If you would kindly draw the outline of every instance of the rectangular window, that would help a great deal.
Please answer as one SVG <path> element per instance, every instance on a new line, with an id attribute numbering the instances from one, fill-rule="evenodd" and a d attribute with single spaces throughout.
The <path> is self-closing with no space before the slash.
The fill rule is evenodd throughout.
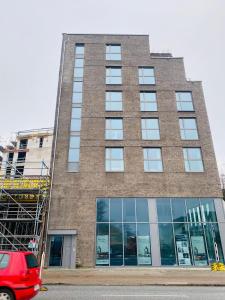
<path id="1" fill-rule="evenodd" d="M 106 70 L 106 84 L 122 84 L 122 71 L 121 67 L 107 67 Z"/>
<path id="2" fill-rule="evenodd" d="M 110 44 L 106 45 L 106 60 L 121 60 L 121 45 L 119 44 Z"/>
<path id="3" fill-rule="evenodd" d="M 68 172 L 79 172 L 80 144 L 80 138 L 81 122 L 82 106 L 83 86 L 84 64 L 84 44 L 75 44 L 75 54 L 74 71 L 73 88 L 72 103 L 71 126 L 70 130 L 71 132 L 69 144 L 68 159 Z"/>
<path id="4" fill-rule="evenodd" d="M 72 112 L 71 127 L 71 131 L 80 131 L 81 127 L 81 117 L 79 116 L 80 114 L 81 108 L 80 108 L 74 107 L 76 108 L 72 108 Z"/>
<path id="5" fill-rule="evenodd" d="M 190 92 L 176 92 L 176 96 L 177 110 L 180 111 L 194 111 L 193 103 L 192 98 L 192 93 Z"/>
<path id="6" fill-rule="evenodd" d="M 183 148 L 183 152 L 185 165 L 185 171 L 188 172 L 202 172 L 204 171 L 202 158 L 201 149 L 199 148 Z"/>
<path id="7" fill-rule="evenodd" d="M 179 121 L 180 129 L 181 139 L 184 140 L 198 140 L 198 134 L 196 120 L 195 118 L 180 118 Z"/>
<path id="8" fill-rule="evenodd" d="M 140 92 L 140 110 L 143 111 L 157 111 L 157 107 L 156 92 Z"/>
<path id="9" fill-rule="evenodd" d="M 28 139 L 22 139 L 20 140 L 19 149 L 26 149 L 28 144 Z"/>
<path id="10" fill-rule="evenodd" d="M 145 140 L 158 140 L 160 139 L 159 122 L 158 118 L 143 118 L 141 119 L 142 133 L 142 139 Z"/>
<path id="11" fill-rule="evenodd" d="M 150 232 L 149 215 L 148 200 L 145 198 L 97 198 L 96 227 L 96 265 L 108 265 L 113 266 L 130 265 L 134 266 L 139 265 L 151 265 L 152 262 L 151 257 L 151 243 Z"/>
<path id="12" fill-rule="evenodd" d="M 123 172 L 124 170 L 124 165 L 123 152 L 123 148 L 106 148 L 105 151 L 105 168 L 106 172 Z"/>
<path id="13" fill-rule="evenodd" d="M 80 140 L 80 136 L 72 136 L 70 137 L 69 154 L 68 161 L 71 162 L 79 162 L 79 156 Z"/>
<path id="14" fill-rule="evenodd" d="M 122 140 L 123 138 L 123 120 L 118 118 L 113 118 L 111 119 L 106 119 L 105 130 L 105 139 L 116 140 Z"/>
<path id="15" fill-rule="evenodd" d="M 155 80 L 154 69 L 153 67 L 139 67 L 138 72 L 139 70 L 139 84 L 155 84 Z"/>
<path id="16" fill-rule="evenodd" d="M 39 148 L 42 148 L 43 147 L 44 137 L 40 137 L 39 142 Z"/>
<path id="17" fill-rule="evenodd" d="M 162 157 L 161 152 L 161 148 L 145 148 L 143 149 L 144 161 L 144 171 L 147 172 L 162 172 L 163 170 Z"/>
<path id="18" fill-rule="evenodd" d="M 122 92 L 120 91 L 107 91 L 106 93 L 105 106 L 105 110 L 108 111 L 122 111 Z"/>

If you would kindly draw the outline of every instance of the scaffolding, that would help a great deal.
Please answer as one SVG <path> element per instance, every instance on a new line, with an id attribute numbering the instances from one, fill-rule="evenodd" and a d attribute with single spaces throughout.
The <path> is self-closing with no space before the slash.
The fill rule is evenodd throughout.
<path id="1" fill-rule="evenodd" d="M 2 176 L 0 176 L 0 250 L 8 250 L 33 251 L 36 255 L 40 255 L 42 253 L 44 245 L 46 222 L 48 207 L 50 181 L 49 170 L 44 161 L 40 162 L 26 162 L 25 168 L 29 169 L 28 172 L 21 173 L 18 167 L 18 163 L 13 163 L 6 161 L 8 162 L 2 162 L 1 171 Z M 10 168 L 10 176 L 8 171 Z M 27 173 L 28 175 L 23 175 Z M 33 173 L 34 175 L 29 175 Z"/>

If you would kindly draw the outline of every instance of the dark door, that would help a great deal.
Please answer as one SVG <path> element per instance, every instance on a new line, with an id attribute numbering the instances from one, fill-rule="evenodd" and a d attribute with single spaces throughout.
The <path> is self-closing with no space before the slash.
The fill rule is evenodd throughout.
<path id="1" fill-rule="evenodd" d="M 59 235 L 53 235 L 55 236 L 50 236 L 50 253 L 49 266 L 62 266 L 62 262 L 63 248 L 63 236 Z"/>

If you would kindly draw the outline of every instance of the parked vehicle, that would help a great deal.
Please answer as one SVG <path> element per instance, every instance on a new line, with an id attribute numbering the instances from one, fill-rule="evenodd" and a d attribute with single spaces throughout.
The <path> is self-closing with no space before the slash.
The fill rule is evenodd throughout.
<path id="1" fill-rule="evenodd" d="M 40 288 L 41 284 L 41 280 L 39 277 L 40 269 L 37 260 L 35 256 L 32 252 L 12 251 L 0 251 L 0 300 L 27 300 L 33 298 L 38 292 Z"/>

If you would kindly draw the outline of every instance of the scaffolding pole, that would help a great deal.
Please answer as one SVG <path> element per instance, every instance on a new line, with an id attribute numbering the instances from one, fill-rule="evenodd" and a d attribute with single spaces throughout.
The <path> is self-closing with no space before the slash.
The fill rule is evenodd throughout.
<path id="1" fill-rule="evenodd" d="M 2 166 L 0 180 L 0 250 L 31 250 L 40 257 L 43 246 L 42 247 L 43 242 L 45 226 L 49 197 L 49 189 L 50 183 L 49 170 L 46 164 L 43 162 L 26 162 L 24 169 L 24 174 L 27 166 L 29 175 L 25 175 L 17 170 L 18 164 L 9 162 L 2 163 Z M 8 167 L 12 171 L 9 175 L 6 171 Z M 32 176 L 32 168 L 34 171 Z"/>

